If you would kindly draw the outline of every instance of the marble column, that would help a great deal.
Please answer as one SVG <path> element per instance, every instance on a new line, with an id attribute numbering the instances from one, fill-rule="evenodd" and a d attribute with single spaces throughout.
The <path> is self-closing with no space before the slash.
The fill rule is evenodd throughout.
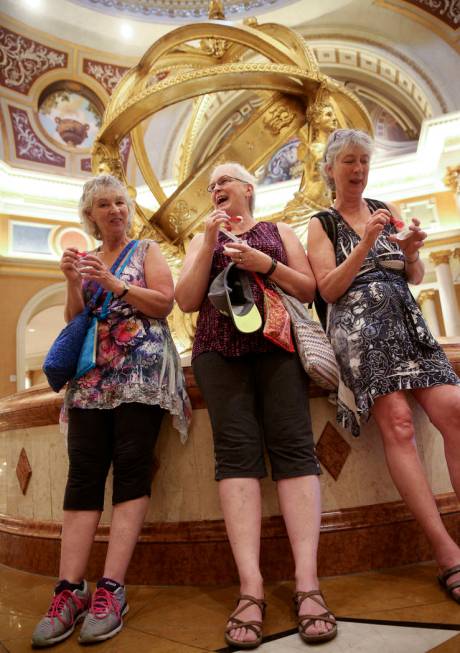
<path id="1" fill-rule="evenodd" d="M 421 309 L 430 330 L 434 337 L 436 338 L 441 335 L 440 327 L 436 310 L 435 297 L 436 291 L 433 289 L 428 289 L 420 292 L 418 296 L 417 301 Z"/>
<path id="2" fill-rule="evenodd" d="M 449 250 L 434 251 L 430 255 L 430 260 L 434 263 L 437 277 L 441 305 L 445 328 L 446 336 L 453 336 L 460 335 L 460 311 L 457 299 L 451 270 L 449 262 L 452 252 Z"/>

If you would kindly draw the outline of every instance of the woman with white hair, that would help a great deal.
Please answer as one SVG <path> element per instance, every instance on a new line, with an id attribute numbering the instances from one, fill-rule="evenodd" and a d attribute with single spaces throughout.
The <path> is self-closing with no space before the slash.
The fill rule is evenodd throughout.
<path id="1" fill-rule="evenodd" d="M 191 411 L 180 362 L 166 320 L 175 300 L 172 276 L 158 245 L 150 240 L 136 241 L 129 238 L 128 233 L 133 213 L 133 203 L 123 185 L 112 175 L 100 175 L 85 183 L 80 203 L 80 216 L 86 231 L 102 242 L 94 252 L 84 253 L 72 247 L 64 250 L 60 266 L 67 283 L 65 317 L 68 322 L 89 304 L 98 319 L 96 366 L 78 379 L 74 379 L 68 384 L 64 404 L 64 418 L 68 418 L 68 440 L 69 470 L 65 494 L 59 579 L 48 612 L 36 627 L 31 640 L 36 648 L 50 646 L 67 638 L 80 620 L 84 619 L 79 638 L 84 645 L 109 639 L 122 628 L 124 615 L 128 609 L 124 584 L 125 575 L 150 501 L 154 448 L 165 411 L 172 413 L 177 428 L 184 438 Z M 108 549 L 102 578 L 98 582 L 92 599 L 84 577 L 92 544 L 103 509 L 106 478 L 111 464 L 113 468 L 112 516 Z M 93 304 L 98 290 L 102 289 L 99 300 Z M 102 314 L 102 305 L 108 305 L 107 314 Z M 121 266 L 121 276 L 114 273 Z"/>
<path id="2" fill-rule="evenodd" d="M 364 198 L 373 144 L 366 132 L 350 129 L 339 129 L 332 133 L 324 150 L 323 171 L 326 181 L 335 192 L 336 198 L 330 210 L 312 217 L 309 228 L 308 251 L 320 293 L 329 306 L 328 334 L 335 351 L 341 374 L 338 396 L 337 422 L 358 436 L 361 423 L 373 416 L 381 434 L 388 468 L 395 485 L 430 541 L 439 569 L 439 581 L 451 598 L 460 603 L 460 549 L 445 529 L 417 452 L 412 411 L 408 402 L 408 393 L 415 399 L 442 434 L 452 486 L 460 500 L 460 382 L 441 348 L 430 332 L 408 286 L 422 282 L 424 270 L 419 251 L 426 237 L 416 218 L 406 231 L 394 205 Z"/>
<path id="3" fill-rule="evenodd" d="M 335 620 L 319 589 L 317 573 L 317 552 L 321 513 L 319 479 L 320 470 L 315 452 L 308 405 L 308 380 L 296 352 L 289 353 L 265 338 L 260 330 L 249 333 L 240 333 L 230 317 L 221 313 L 209 300 L 208 291 L 212 281 L 232 262 L 247 275 L 256 306 L 263 313 L 263 294 L 250 273 L 256 273 L 268 283 L 272 280 L 287 292 L 305 302 L 314 297 L 315 282 L 303 247 L 290 227 L 282 223 L 256 222 L 253 216 L 255 193 L 254 177 L 238 163 L 224 163 L 212 171 L 208 188 L 214 208 L 206 220 L 204 233 L 196 235 L 191 241 L 176 289 L 176 300 L 184 312 L 200 311 L 191 359 L 195 376 L 206 402 L 212 424 L 215 456 L 215 475 L 228 536 L 239 575 L 241 594 L 226 626 L 225 637 L 228 644 L 243 648 L 255 648 L 262 642 L 262 622 L 265 608 L 263 582 L 259 562 L 261 527 L 261 502 L 260 479 L 266 476 L 264 452 L 266 446 L 294 558 L 296 586 L 295 600 L 301 637 L 309 643 L 330 640 L 338 632 Z M 240 242 L 235 242 L 221 231 L 221 227 L 237 236 Z"/>

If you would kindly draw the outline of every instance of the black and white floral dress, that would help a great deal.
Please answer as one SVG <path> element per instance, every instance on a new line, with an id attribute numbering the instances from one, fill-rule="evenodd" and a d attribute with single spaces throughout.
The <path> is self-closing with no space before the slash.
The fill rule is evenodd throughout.
<path id="1" fill-rule="evenodd" d="M 455 373 L 442 349 L 432 335 L 409 289 L 406 279 L 403 254 L 398 245 L 390 242 L 387 236 L 397 231 L 392 224 L 387 224 L 375 243 L 350 287 L 330 308 L 328 332 L 340 368 L 341 378 L 338 394 L 337 411 L 337 422 L 357 436 L 360 432 L 360 423 L 368 420 L 374 402 L 377 397 L 401 390 L 411 390 L 445 384 L 460 384 L 460 380 Z M 360 237 L 335 209 L 331 209 L 337 222 L 336 257 L 337 265 L 341 264 L 360 241 Z"/>

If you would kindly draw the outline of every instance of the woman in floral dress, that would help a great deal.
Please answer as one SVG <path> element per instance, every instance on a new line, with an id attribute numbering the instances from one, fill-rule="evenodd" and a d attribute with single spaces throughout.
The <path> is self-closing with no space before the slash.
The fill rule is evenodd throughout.
<path id="1" fill-rule="evenodd" d="M 59 579 L 48 612 L 36 627 L 31 640 L 35 647 L 50 646 L 67 638 L 80 620 L 84 619 L 79 638 L 80 643 L 94 643 L 113 637 L 123 626 L 123 616 L 128 610 L 123 580 L 150 502 L 154 448 L 164 413 L 169 411 L 181 438 L 185 439 L 191 411 L 179 358 L 165 319 L 173 307 L 174 289 L 171 273 L 158 245 L 151 240 L 133 241 L 127 236 L 133 212 L 133 204 L 121 182 L 109 175 L 102 175 L 86 182 L 80 202 L 80 216 L 87 231 L 103 242 L 96 251 L 88 254 L 69 247 L 62 256 L 61 267 L 67 282 L 65 317 L 69 321 L 89 303 L 99 320 L 96 365 L 91 371 L 68 384 L 61 421 L 68 422 L 69 472 L 65 495 Z M 102 578 L 98 582 L 92 599 L 84 576 L 91 548 L 103 508 L 106 477 L 113 464 L 113 509 L 108 549 Z M 107 316 L 102 315 L 103 303 L 110 293 Z M 95 306 L 94 299 L 98 286 L 104 289 Z M 114 273 L 124 262 L 125 266 L 119 279 Z"/>

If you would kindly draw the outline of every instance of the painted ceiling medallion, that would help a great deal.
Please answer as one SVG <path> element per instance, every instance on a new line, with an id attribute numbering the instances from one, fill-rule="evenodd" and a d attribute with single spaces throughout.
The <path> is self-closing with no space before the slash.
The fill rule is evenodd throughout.
<path id="1" fill-rule="evenodd" d="M 93 142 L 101 123 L 103 108 L 102 102 L 91 90 L 81 84 L 72 81 L 64 80 L 52 84 L 43 91 L 38 101 L 38 117 L 43 128 L 52 141 L 58 145 L 66 145 L 79 151 L 88 151 Z"/>
<path id="2" fill-rule="evenodd" d="M 181 22 L 207 19 L 213 3 L 208 0 L 71 0 L 76 4 L 82 5 L 97 11 L 108 13 L 121 17 L 153 22 Z M 251 16 L 274 10 L 293 3 L 297 0 L 224 0 L 223 4 L 226 20 L 239 20 Z"/>

